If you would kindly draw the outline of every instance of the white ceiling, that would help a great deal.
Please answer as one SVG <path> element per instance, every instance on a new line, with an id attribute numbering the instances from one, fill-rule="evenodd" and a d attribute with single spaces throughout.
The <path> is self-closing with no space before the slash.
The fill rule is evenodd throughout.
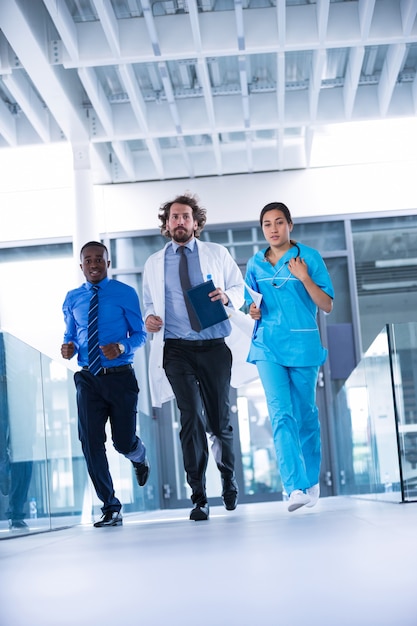
<path id="1" fill-rule="evenodd" d="M 91 143 L 95 183 L 143 181 L 280 170 L 310 167 L 314 138 L 326 126 L 359 121 L 417 117 L 417 0 L 0 0 L 0 147 L 69 141 L 81 152 Z"/>

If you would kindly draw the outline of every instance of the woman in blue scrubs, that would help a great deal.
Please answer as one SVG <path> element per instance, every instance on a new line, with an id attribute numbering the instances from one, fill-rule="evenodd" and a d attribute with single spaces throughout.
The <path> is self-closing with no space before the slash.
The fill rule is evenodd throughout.
<path id="1" fill-rule="evenodd" d="M 256 364 L 266 397 L 281 478 L 285 492 L 289 495 L 288 511 L 293 511 L 305 505 L 310 507 L 315 505 L 319 496 L 319 478 L 321 458 L 320 426 L 316 401 L 316 386 L 319 369 L 327 357 L 327 351 L 322 345 L 317 322 L 318 308 L 330 314 L 333 304 L 334 291 L 328 271 L 320 254 L 315 249 L 294 241 L 289 238 L 294 227 L 290 212 L 284 203 L 274 202 L 266 205 L 261 211 L 260 222 L 268 247 L 256 253 L 247 263 L 246 284 L 254 291 L 263 296 L 258 308 L 251 296 L 249 313 L 256 322 L 247 361 Z"/>

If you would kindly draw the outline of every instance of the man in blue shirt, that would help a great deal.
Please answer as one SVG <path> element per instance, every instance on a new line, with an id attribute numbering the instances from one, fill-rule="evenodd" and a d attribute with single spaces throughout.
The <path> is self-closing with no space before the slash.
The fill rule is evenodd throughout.
<path id="1" fill-rule="evenodd" d="M 148 479 L 150 469 L 144 444 L 136 434 L 137 401 L 139 390 L 132 364 L 135 350 L 146 342 L 146 334 L 136 291 L 127 284 L 107 278 L 107 271 L 110 264 L 107 248 L 101 243 L 93 241 L 85 244 L 80 252 L 81 266 L 86 281 L 82 286 L 67 293 L 63 306 L 66 329 L 61 350 L 62 358 L 71 359 L 76 353 L 81 370 L 75 373 L 74 378 L 77 394 L 79 436 L 90 476 L 98 497 L 103 503 L 101 519 L 95 523 L 95 527 L 122 525 L 121 503 L 115 495 L 105 448 L 106 435 L 105 431 L 106 421 L 110 419 L 113 444 L 116 450 L 132 462 L 138 484 L 143 487 Z M 98 332 L 101 368 L 95 375 L 90 369 L 88 343 L 89 310 L 95 287 L 98 286 Z"/>

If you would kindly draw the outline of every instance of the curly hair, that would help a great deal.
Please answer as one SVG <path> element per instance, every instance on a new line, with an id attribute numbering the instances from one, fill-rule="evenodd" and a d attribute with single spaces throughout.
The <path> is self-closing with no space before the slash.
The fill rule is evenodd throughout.
<path id="1" fill-rule="evenodd" d="M 188 206 L 191 208 L 193 216 L 193 220 L 197 221 L 197 227 L 194 233 L 195 238 L 199 238 L 206 222 L 206 209 L 200 206 L 199 205 L 199 199 L 197 195 L 186 192 L 182 195 L 178 196 L 173 200 L 161 205 L 158 216 L 160 223 L 160 229 L 162 234 L 169 239 L 172 239 L 171 235 L 167 229 L 167 222 L 169 218 L 171 206 L 176 203 Z"/>

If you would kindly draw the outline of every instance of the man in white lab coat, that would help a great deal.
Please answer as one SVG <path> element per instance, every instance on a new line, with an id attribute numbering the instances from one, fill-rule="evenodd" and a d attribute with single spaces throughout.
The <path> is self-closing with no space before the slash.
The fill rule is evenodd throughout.
<path id="1" fill-rule="evenodd" d="M 212 279 L 215 288 L 207 296 L 207 307 L 212 302 L 221 301 L 226 311 L 235 312 L 244 304 L 244 282 L 241 272 L 227 249 L 219 244 L 198 241 L 206 220 L 206 211 L 199 206 L 197 197 L 186 193 L 163 205 L 159 214 L 162 233 L 171 240 L 164 248 L 151 256 L 145 264 L 143 282 L 144 318 L 147 331 L 152 334 L 150 365 L 150 379 L 152 402 L 156 407 L 175 396 L 180 413 L 181 425 L 180 437 L 187 480 L 192 492 L 193 507 L 189 518 L 195 521 L 207 520 L 209 516 L 206 488 L 206 470 L 208 459 L 207 432 L 210 436 L 214 457 L 221 476 L 223 501 L 227 510 L 235 510 L 238 498 L 238 489 L 234 469 L 233 435 L 229 412 L 229 396 L 232 361 L 232 354 L 225 340 L 231 333 L 231 324 L 227 315 L 225 320 L 205 328 L 200 328 L 187 309 L 187 299 L 180 271 L 180 256 L 186 254 L 189 282 L 192 287 Z"/>

